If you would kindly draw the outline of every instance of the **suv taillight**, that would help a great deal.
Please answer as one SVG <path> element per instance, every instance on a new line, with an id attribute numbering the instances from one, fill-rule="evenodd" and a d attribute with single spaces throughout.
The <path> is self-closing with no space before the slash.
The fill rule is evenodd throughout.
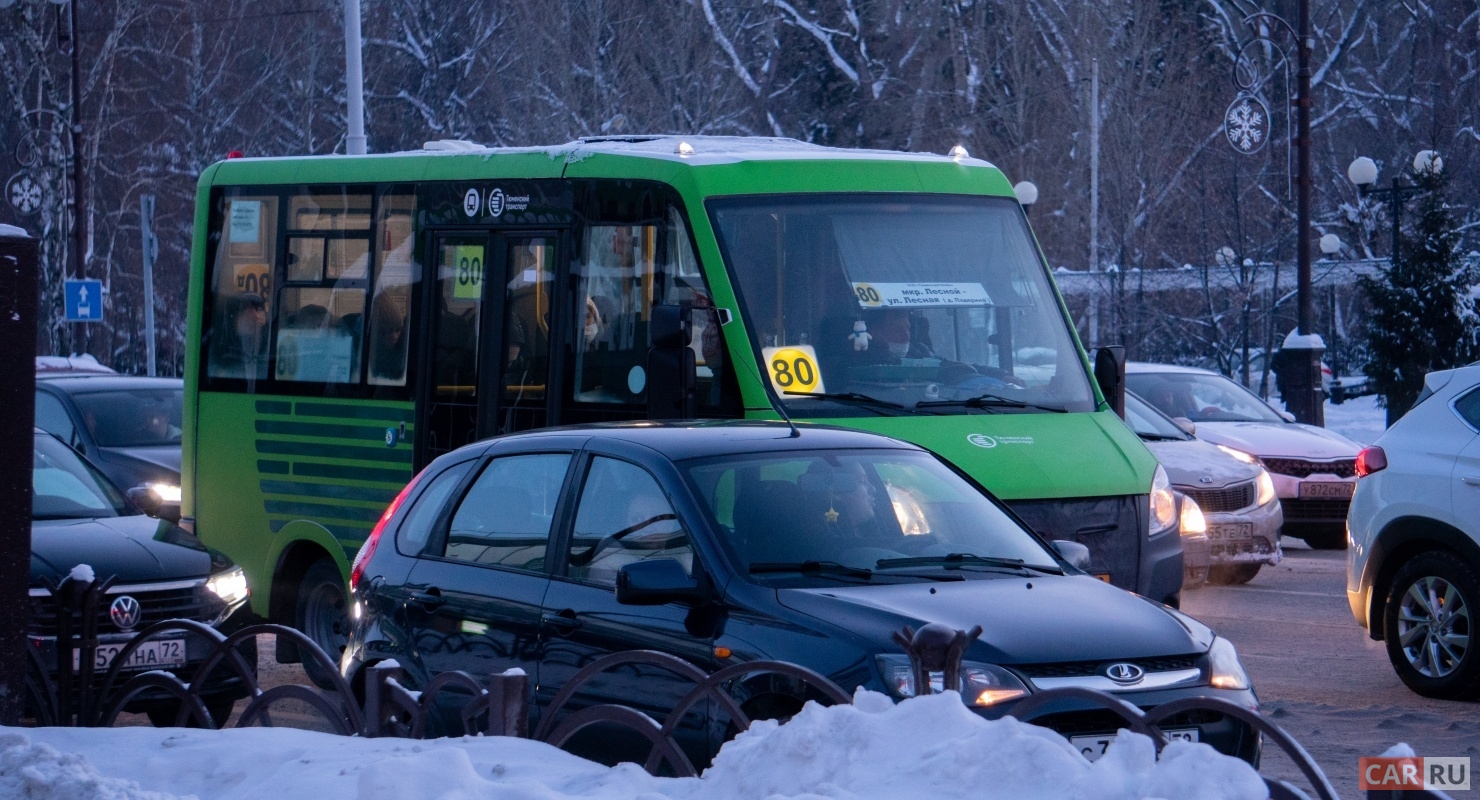
<path id="1" fill-rule="evenodd" d="M 378 544 L 379 539 L 389 521 L 395 514 L 402 503 L 417 483 L 417 479 L 413 478 L 394 499 L 382 515 L 357 553 L 352 563 L 350 582 L 351 592 L 355 590 L 362 576 L 364 568 L 374 553 Z"/>
<path id="2" fill-rule="evenodd" d="M 1361 450 L 1356 458 L 1355 469 L 1358 477 L 1364 477 L 1387 468 L 1388 464 L 1385 452 L 1380 446 L 1370 446 Z"/>

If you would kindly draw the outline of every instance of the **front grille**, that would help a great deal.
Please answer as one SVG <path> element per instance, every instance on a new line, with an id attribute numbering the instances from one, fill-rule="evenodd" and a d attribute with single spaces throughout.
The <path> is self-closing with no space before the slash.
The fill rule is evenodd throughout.
<path id="1" fill-rule="evenodd" d="M 1281 505 L 1285 522 L 1343 522 L 1346 518 L 1350 504 L 1350 499 L 1327 499 L 1317 500 L 1281 499 Z"/>
<path id="2" fill-rule="evenodd" d="M 1356 476 L 1355 459 L 1348 459 L 1323 462 L 1284 458 L 1262 458 L 1262 463 L 1270 472 L 1298 478 L 1305 478 L 1315 474 L 1330 474 L 1342 478 L 1348 478 Z"/>
<path id="3" fill-rule="evenodd" d="M 1192 498 L 1204 513 L 1230 512 L 1254 506 L 1257 496 L 1257 486 L 1255 481 L 1250 481 L 1219 489 L 1204 489 L 1179 486 L 1178 490 Z"/>
<path id="4" fill-rule="evenodd" d="M 131 630 L 139 630 L 153 623 L 171 619 L 187 619 L 209 622 L 216 612 L 207 596 L 207 591 L 203 584 L 173 588 L 135 591 L 126 586 L 115 586 L 99 599 L 97 613 L 97 631 L 101 634 L 118 633 L 119 629 L 112 621 L 109 615 L 110 604 L 120 595 L 129 595 L 140 603 L 141 621 Z M 31 617 L 28 631 L 31 636 L 57 636 L 58 630 L 56 602 L 49 596 L 32 596 L 31 601 Z M 74 618 L 73 635 L 81 635 L 81 619 Z"/>
<path id="5" fill-rule="evenodd" d="M 1096 661 L 1064 662 L 1042 664 L 1017 665 L 1013 668 L 1033 679 L 1042 678 L 1077 677 L 1097 675 L 1102 667 L 1111 663 L 1134 663 L 1147 673 L 1166 672 L 1196 668 L 1199 655 L 1184 655 L 1158 658 L 1128 659 L 1123 661 Z"/>
<path id="6" fill-rule="evenodd" d="M 1130 724 L 1117 714 L 1107 710 L 1096 709 L 1092 710 L 1051 714 L 1033 719 L 1031 723 L 1049 728 L 1065 736 L 1087 734 L 1110 733 L 1123 728 L 1129 728 Z M 1158 723 L 1157 727 L 1163 730 L 1211 725 L 1222 722 L 1226 716 L 1221 713 L 1209 710 L 1195 709 L 1178 714 Z"/>

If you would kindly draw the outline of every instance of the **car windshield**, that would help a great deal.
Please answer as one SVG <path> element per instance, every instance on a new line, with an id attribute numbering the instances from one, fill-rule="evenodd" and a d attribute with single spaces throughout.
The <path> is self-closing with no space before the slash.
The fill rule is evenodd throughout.
<path id="1" fill-rule="evenodd" d="M 793 416 L 831 417 L 881 413 L 1033 413 L 1093 410 L 1095 400 L 1083 361 L 1018 204 L 1009 198 L 917 195 L 827 195 L 750 197 L 710 201 L 710 208 L 727 262 L 740 289 L 749 329 L 760 348 L 763 367 Z"/>
<path id="2" fill-rule="evenodd" d="M 144 390 L 123 390 L 76 393 L 73 398 L 94 441 L 102 447 L 179 446 L 182 440 L 182 389 L 148 389 Z"/>
<path id="3" fill-rule="evenodd" d="M 1185 417 L 1195 422 L 1270 422 L 1283 423 L 1284 419 L 1258 397 L 1224 376 L 1206 373 L 1134 373 L 1127 376 L 1127 387 L 1168 417 Z"/>
<path id="4" fill-rule="evenodd" d="M 111 517 L 127 514 L 128 508 L 123 496 L 98 473 L 84 462 L 69 448 L 48 434 L 36 434 L 34 439 L 32 520 Z"/>
<path id="5" fill-rule="evenodd" d="M 790 571 L 803 573 L 820 565 L 873 571 L 892 569 L 891 560 L 963 564 L 973 558 L 1058 571 L 1057 562 L 1038 541 L 979 490 L 929 454 L 906 451 L 820 450 L 724 457 L 686 462 L 683 467 L 736 560 L 760 579 Z"/>
<path id="6" fill-rule="evenodd" d="M 1139 437 L 1159 440 L 1173 440 L 1184 441 L 1192 438 L 1169 418 L 1132 393 L 1127 392 L 1125 400 L 1125 419 L 1127 424 Z"/>

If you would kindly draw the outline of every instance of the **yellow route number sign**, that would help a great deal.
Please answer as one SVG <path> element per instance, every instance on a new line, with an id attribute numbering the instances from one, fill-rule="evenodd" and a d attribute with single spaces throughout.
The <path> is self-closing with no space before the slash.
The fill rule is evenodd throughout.
<path id="1" fill-rule="evenodd" d="M 251 263 L 235 265 L 233 275 L 236 291 L 242 293 L 257 294 L 269 302 L 272 294 L 271 267 L 266 264 Z"/>
<path id="2" fill-rule="evenodd" d="M 463 300 L 481 300 L 485 261 L 485 250 L 483 245 L 459 245 L 454 247 L 454 285 L 453 298 Z"/>
<path id="3" fill-rule="evenodd" d="M 810 345 L 791 345 L 793 346 L 763 348 L 763 354 L 772 384 L 778 394 L 784 396 L 788 393 L 821 393 L 825 392 L 814 348 Z"/>

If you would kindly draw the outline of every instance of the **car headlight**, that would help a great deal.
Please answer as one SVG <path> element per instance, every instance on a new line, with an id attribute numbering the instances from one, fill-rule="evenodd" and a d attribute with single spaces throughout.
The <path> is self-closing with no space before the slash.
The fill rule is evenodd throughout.
<path id="1" fill-rule="evenodd" d="M 1198 504 L 1189 496 L 1183 496 L 1180 517 L 1180 531 L 1182 536 L 1193 536 L 1207 534 L 1207 522 Z"/>
<path id="2" fill-rule="evenodd" d="M 1020 698 L 1028 694 L 1028 688 L 1012 673 L 996 665 L 967 661 L 962 664 L 962 685 L 959 689 L 964 701 L 973 706 L 985 707 Z M 896 697 L 905 698 L 913 697 L 917 695 L 912 666 L 907 656 L 899 655 L 878 655 L 877 660 L 885 684 Z M 942 692 L 943 674 L 931 673 L 931 691 Z"/>
<path id="3" fill-rule="evenodd" d="M 1228 640 L 1216 637 L 1209 651 L 1211 667 L 1211 685 L 1217 689 L 1246 690 L 1250 688 L 1250 682 L 1247 674 L 1241 664 L 1235 648 Z"/>
<path id="4" fill-rule="evenodd" d="M 1268 504 L 1276 499 L 1276 491 L 1270 473 L 1265 469 L 1261 467 L 1257 479 L 1257 487 L 1258 491 L 1257 504 L 1261 506 Z"/>
<path id="5" fill-rule="evenodd" d="M 1169 478 L 1162 466 L 1158 465 L 1155 472 L 1149 498 L 1149 515 L 1148 536 L 1158 534 L 1165 531 L 1178 523 L 1177 506 Z"/>
<path id="6" fill-rule="evenodd" d="M 161 502 L 179 504 L 182 499 L 182 491 L 179 486 L 165 483 L 149 483 L 147 486 L 148 490 L 158 498 Z"/>
<path id="7" fill-rule="evenodd" d="M 1255 464 L 1259 463 L 1259 459 L 1255 455 L 1220 444 L 1217 444 L 1217 448 L 1239 461 L 1248 464 Z"/>
<path id="8" fill-rule="evenodd" d="M 246 600 L 249 595 L 247 579 L 241 567 L 234 567 L 228 570 L 212 575 L 207 582 L 206 587 L 229 606 L 233 606 L 242 601 Z"/>

